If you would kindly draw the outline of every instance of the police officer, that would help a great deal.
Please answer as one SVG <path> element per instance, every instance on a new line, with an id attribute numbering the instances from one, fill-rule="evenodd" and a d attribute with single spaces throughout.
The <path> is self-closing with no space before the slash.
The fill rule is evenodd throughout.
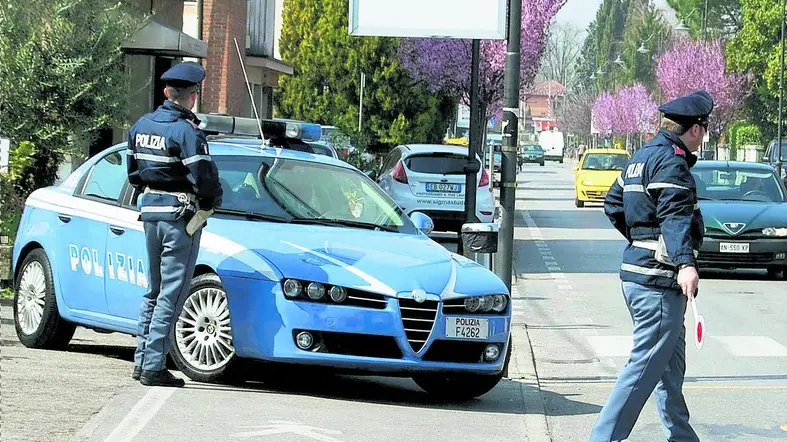
<path id="1" fill-rule="evenodd" d="M 199 120 L 190 110 L 195 104 L 199 91 L 199 86 L 205 77 L 205 71 L 198 63 L 184 62 L 174 66 L 160 77 L 165 83 L 164 93 L 167 99 L 157 110 L 139 119 L 129 131 L 128 181 L 139 191 L 138 205 L 144 226 L 150 273 L 150 287 L 143 300 L 138 323 L 138 344 L 135 354 L 135 366 L 132 378 L 146 385 L 182 387 L 185 383 L 165 369 L 166 356 L 170 347 L 170 333 L 177 309 L 188 293 L 200 244 L 201 228 L 189 235 L 186 230 L 187 223 L 198 209 L 209 210 L 222 204 L 222 193 L 217 168 L 210 156 L 205 136 L 198 127 Z"/>
<path id="2" fill-rule="evenodd" d="M 708 119 L 714 107 L 713 99 L 704 91 L 700 90 L 665 104 L 658 109 L 664 114 L 659 133 L 649 142 L 635 153 L 609 192 L 605 202 L 605 213 L 615 227 L 630 242 L 624 252 L 620 272 L 624 297 L 634 324 L 632 352 L 594 426 L 590 440 L 594 442 L 618 441 L 627 439 L 644 405 L 654 389 L 659 413 L 669 441 L 691 442 L 700 440 L 689 422 L 689 412 L 682 392 L 685 370 L 685 334 L 684 317 L 688 299 L 695 297 L 699 279 L 696 267 L 696 256 L 703 239 L 704 222 L 697 205 L 696 186 L 690 170 L 698 159 L 694 154 L 700 147 L 708 127 Z"/>

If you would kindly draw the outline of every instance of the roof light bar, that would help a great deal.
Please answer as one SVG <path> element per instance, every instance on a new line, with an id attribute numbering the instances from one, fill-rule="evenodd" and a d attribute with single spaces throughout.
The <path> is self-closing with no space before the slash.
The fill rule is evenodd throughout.
<path id="1" fill-rule="evenodd" d="M 199 128 L 207 134 L 218 135 L 233 135 L 250 136 L 261 139 L 257 122 L 254 118 L 242 117 L 236 117 L 224 114 L 196 114 L 200 122 Z M 321 125 L 293 120 L 275 119 L 262 119 L 261 124 L 263 132 L 266 138 L 282 138 L 301 139 L 305 141 L 317 141 L 321 138 Z"/>

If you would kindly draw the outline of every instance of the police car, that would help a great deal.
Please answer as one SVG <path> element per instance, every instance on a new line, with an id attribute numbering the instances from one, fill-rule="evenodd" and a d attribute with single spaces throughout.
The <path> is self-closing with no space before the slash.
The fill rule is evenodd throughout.
<path id="1" fill-rule="evenodd" d="M 210 219 L 202 235 L 200 251 L 189 295 L 177 313 L 170 355 L 183 374 L 196 381 L 219 382 L 233 376 L 233 366 L 246 359 L 360 370 L 381 374 L 412 377 L 425 391 L 444 397 L 460 399 L 484 395 L 500 381 L 510 353 L 511 305 L 506 285 L 485 267 L 449 251 L 428 237 L 433 221 L 422 213 L 405 214 L 372 180 L 348 163 L 297 149 L 307 126 L 266 120 L 261 124 L 266 135 L 288 136 L 288 148 L 269 146 L 258 138 L 257 120 L 199 114 L 205 132 L 222 132 L 208 136 L 210 153 L 219 170 L 224 193 L 223 204 Z M 13 253 L 13 269 L 15 277 L 14 320 L 19 340 L 31 348 L 64 348 L 72 337 L 76 326 L 135 335 L 142 297 L 150 283 L 143 228 L 136 205 L 137 193 L 127 182 L 125 142 L 108 148 L 81 166 L 60 185 L 36 190 L 26 201 Z"/>

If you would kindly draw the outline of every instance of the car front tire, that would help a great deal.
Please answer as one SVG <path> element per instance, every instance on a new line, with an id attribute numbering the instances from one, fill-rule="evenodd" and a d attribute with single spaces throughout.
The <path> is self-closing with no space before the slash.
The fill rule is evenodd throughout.
<path id="1" fill-rule="evenodd" d="M 203 274 L 193 279 L 188 296 L 180 308 L 171 333 L 172 346 L 169 354 L 178 369 L 191 379 L 198 382 L 217 383 L 236 381 L 233 377 L 237 374 L 238 359 L 234 350 L 227 295 L 218 276 L 214 274 Z"/>
<path id="2" fill-rule="evenodd" d="M 413 376 L 413 381 L 421 388 L 429 394 L 445 400 L 458 401 L 464 401 L 479 397 L 491 391 L 502 379 L 503 373 L 495 375 L 452 375 L 430 374 L 419 375 Z"/>
<path id="3" fill-rule="evenodd" d="M 579 208 L 583 208 L 584 206 L 584 202 L 580 200 L 578 199 L 579 198 L 575 199 L 575 206 Z"/>
<path id="4" fill-rule="evenodd" d="M 38 248 L 33 250 L 25 256 L 15 281 L 15 286 L 13 302 L 13 312 L 15 328 L 18 338 L 22 344 L 29 348 L 52 349 L 65 349 L 76 331 L 76 324 L 64 320 L 59 314 L 55 292 L 51 265 L 43 249 Z"/>

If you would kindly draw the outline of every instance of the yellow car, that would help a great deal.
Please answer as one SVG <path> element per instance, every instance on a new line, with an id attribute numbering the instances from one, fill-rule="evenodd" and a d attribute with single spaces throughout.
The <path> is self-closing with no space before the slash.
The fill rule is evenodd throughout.
<path id="1" fill-rule="evenodd" d="M 585 202 L 599 202 L 603 203 L 609 189 L 616 180 L 630 159 L 630 155 L 626 150 L 610 148 L 606 149 L 587 149 L 580 159 L 578 164 L 572 169 L 575 173 L 575 207 L 584 207 Z"/>

